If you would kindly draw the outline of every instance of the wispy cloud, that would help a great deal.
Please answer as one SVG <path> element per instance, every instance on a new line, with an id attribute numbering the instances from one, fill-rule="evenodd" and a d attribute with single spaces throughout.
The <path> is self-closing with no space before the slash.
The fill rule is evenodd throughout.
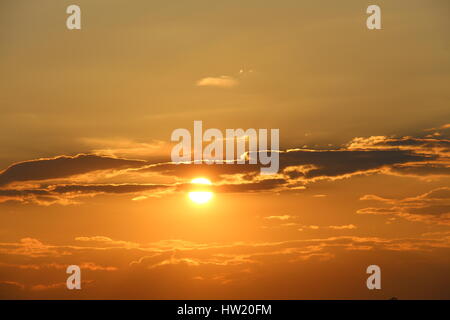
<path id="1" fill-rule="evenodd" d="M 359 200 L 375 201 L 379 206 L 363 208 L 356 211 L 359 214 L 384 215 L 398 217 L 411 221 L 416 221 L 420 222 L 441 224 L 446 225 L 450 225 L 450 188 L 446 187 L 442 187 L 417 196 L 400 199 L 385 198 L 375 195 L 365 195 Z"/>
<path id="2" fill-rule="evenodd" d="M 79 245 L 49 244 L 30 238 L 14 243 L 0 243 L 1 247 L 11 249 L 1 252 L 9 262 L 0 264 L 0 272 L 3 276 L 3 282 L 0 280 L 0 289 L 26 296 L 50 290 L 66 290 L 62 282 L 56 278 L 49 278 L 48 282 L 43 284 L 23 279 L 36 279 L 28 276 L 36 273 L 54 275 L 54 268 L 62 270 L 68 261 L 74 262 L 90 256 L 90 262 L 80 264 L 81 269 L 97 273 L 113 271 L 118 274 L 118 278 L 127 277 L 134 273 L 139 280 L 155 277 L 159 278 L 163 275 L 180 274 L 189 274 L 194 281 L 202 280 L 214 284 L 227 285 L 241 279 L 258 278 L 262 269 L 272 270 L 274 265 L 284 265 L 287 269 L 295 267 L 299 263 L 319 263 L 344 256 L 346 252 L 371 252 L 371 254 L 379 254 L 389 252 L 417 253 L 441 252 L 450 248 L 450 239 L 446 234 L 426 234 L 410 238 L 391 238 L 356 236 L 343 236 L 277 241 L 254 241 L 201 243 L 175 239 L 144 243 L 113 239 L 105 236 L 85 236 L 75 238 Z M 97 281 L 102 281 L 102 277 L 98 277 L 94 280 L 83 280 L 85 284 L 96 285 Z M 108 266 L 104 261 L 118 261 L 118 266 Z M 188 283 L 187 279 L 179 280 Z M 30 251 L 30 246 L 35 248 Z M 60 254 L 66 251 L 66 255 Z M 124 285 L 121 281 L 118 285 Z"/>
<path id="3" fill-rule="evenodd" d="M 336 230 L 348 230 L 355 229 L 358 227 L 353 224 L 349 224 L 347 225 L 334 225 L 328 226 L 328 228 Z"/>
<path id="4" fill-rule="evenodd" d="M 282 220 L 280 221 L 288 220 L 292 218 L 292 216 L 288 215 L 280 215 L 278 216 L 270 216 L 264 217 L 264 219 L 269 220 Z"/>
<path id="5" fill-rule="evenodd" d="M 240 82 L 238 80 L 232 77 L 228 76 L 220 76 L 218 77 L 206 77 L 199 80 L 196 83 L 197 86 L 206 87 L 204 86 L 211 87 L 229 88 L 237 86 Z"/>

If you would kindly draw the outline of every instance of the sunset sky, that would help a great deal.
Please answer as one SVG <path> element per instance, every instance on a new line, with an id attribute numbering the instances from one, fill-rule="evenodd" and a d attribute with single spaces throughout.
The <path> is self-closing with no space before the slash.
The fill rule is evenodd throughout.
<path id="1" fill-rule="evenodd" d="M 450 4 L 448 0 L 346 1 L 322 0 L 243 1 L 169 0 L 76 0 L 1 0 L 0 13 L 0 299 L 391 299 L 450 299 Z M 202 120 L 204 128 L 280 129 L 280 171 L 274 175 L 260 175 L 260 165 L 224 164 L 172 164 L 170 134 L 179 127 L 192 131 L 194 120 Z M 82 290 L 66 289 L 66 267 L 77 264 L 82 269 Z M 66 29 L 66 7 L 72 4 L 80 5 L 82 30 Z M 375 3 L 382 9 L 382 30 L 368 30 L 366 8 Z M 382 274 L 382 290 L 368 290 L 366 267 L 378 264 Z M 199 188 L 208 195 L 189 194 Z"/>

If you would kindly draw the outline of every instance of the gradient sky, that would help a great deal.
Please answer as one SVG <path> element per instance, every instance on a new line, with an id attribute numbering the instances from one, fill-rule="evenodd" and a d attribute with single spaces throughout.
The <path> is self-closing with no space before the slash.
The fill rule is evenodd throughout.
<path id="1" fill-rule="evenodd" d="M 329 1 L 236 1 L 52 0 L 1 0 L 0 11 L 0 298 L 164 299 L 229 298 L 324 299 L 450 298 L 450 139 L 450 77 L 449 4 L 448 0 L 418 1 Z M 280 128 L 280 173 L 261 177 L 258 167 L 247 165 L 173 165 L 170 161 L 172 131 L 179 128 L 193 129 L 193 120 L 202 120 L 205 128 Z M 191 179 L 201 177 L 211 179 L 214 198 L 205 205 L 197 205 L 187 198 Z M 65 268 L 74 263 L 82 268 L 83 290 L 67 291 Z M 77 3 L 82 9 L 82 30 L 68 31 L 65 22 L 67 5 Z M 366 28 L 366 7 L 376 3 L 382 8 L 382 30 L 371 31 Z M 382 269 L 382 290 L 367 290 L 365 269 L 373 263 Z"/>

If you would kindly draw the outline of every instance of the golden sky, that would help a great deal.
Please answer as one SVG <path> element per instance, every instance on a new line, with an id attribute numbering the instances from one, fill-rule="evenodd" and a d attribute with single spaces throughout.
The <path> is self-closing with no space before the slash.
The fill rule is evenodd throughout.
<path id="1" fill-rule="evenodd" d="M 0 9 L 0 298 L 165 299 L 229 298 L 238 299 L 325 299 L 450 298 L 450 157 L 450 79 L 449 2 L 445 0 L 254 1 L 80 0 L 82 30 L 66 29 L 66 9 L 73 1 L 39 0 L 1 0 Z M 171 164 L 171 133 L 178 128 L 193 129 L 193 120 L 202 120 L 205 128 L 275 128 L 280 130 L 280 171 L 273 175 L 259 175 L 259 166 L 231 164 L 217 165 Z M 377 3 L 382 9 L 382 30 L 366 29 L 366 7 Z M 67 265 L 79 265 L 82 270 L 82 290 L 66 290 Z M 374 263 L 382 269 L 382 290 L 368 290 L 366 268 Z M 208 179 L 211 184 L 201 184 L 212 199 L 189 195 L 198 186 L 190 182 L 198 177 Z"/>

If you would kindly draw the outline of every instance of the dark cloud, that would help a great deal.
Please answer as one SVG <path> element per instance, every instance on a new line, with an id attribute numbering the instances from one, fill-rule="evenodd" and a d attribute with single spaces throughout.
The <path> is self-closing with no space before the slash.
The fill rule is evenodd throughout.
<path id="1" fill-rule="evenodd" d="M 0 189 L 0 198 L 3 197 L 22 197 L 30 195 L 39 196 L 51 195 L 49 191 L 44 189 L 25 189 L 21 190 L 11 189 Z"/>
<path id="2" fill-rule="evenodd" d="M 385 167 L 403 163 L 428 161 L 434 159 L 434 156 L 415 154 L 409 151 L 401 150 L 380 150 L 352 151 L 348 150 L 322 151 L 297 150 L 289 152 L 283 153 L 280 157 L 281 168 L 286 169 L 285 171 L 290 178 L 301 178 L 305 180 L 311 180 L 323 178 L 337 178 L 355 174 L 363 173 L 381 169 Z"/>
<path id="3" fill-rule="evenodd" d="M 46 205 L 57 203 L 62 204 L 72 204 L 76 203 L 76 198 L 81 197 L 92 196 L 100 194 L 137 194 L 149 192 L 156 192 L 172 188 L 170 185 L 146 184 L 102 184 L 80 185 L 72 184 L 74 185 L 62 185 L 50 186 L 44 189 L 30 189 L 16 190 L 0 189 L 0 202 L 13 201 L 25 203 L 32 203 Z"/>
<path id="4" fill-rule="evenodd" d="M 418 138 L 410 137 L 390 138 L 382 136 L 376 136 L 367 138 L 355 138 L 344 148 L 337 150 L 317 150 L 295 149 L 279 153 L 280 171 L 287 183 L 292 183 L 292 180 L 299 180 L 305 183 L 321 179 L 338 179 L 348 177 L 355 174 L 380 173 L 396 175 L 410 175 L 419 177 L 426 176 L 441 176 L 450 174 L 450 162 L 449 158 L 450 140 L 443 138 Z M 212 179 L 218 180 L 229 175 L 241 175 L 242 180 L 254 180 L 260 171 L 260 165 L 230 163 L 221 165 L 195 164 L 185 164 L 163 163 L 152 165 L 136 171 L 141 172 L 151 171 L 164 175 L 182 178 L 192 178 L 198 176 L 207 176 Z M 254 157 L 258 155 L 254 153 L 249 157 Z"/>
<path id="5" fill-rule="evenodd" d="M 423 164 L 411 163 L 406 165 L 394 165 L 389 168 L 390 173 L 397 175 L 404 175 L 417 177 L 438 176 L 450 176 L 450 165 L 447 163 L 432 163 L 428 162 Z"/>
<path id="6" fill-rule="evenodd" d="M 218 164 L 196 163 L 178 164 L 170 162 L 168 163 L 163 163 L 155 164 L 136 170 L 137 173 L 148 172 L 153 172 L 164 175 L 189 179 L 200 176 L 206 176 L 213 180 L 215 179 L 219 179 L 225 175 L 233 175 L 240 174 L 253 176 L 259 173 L 261 166 L 258 164 L 238 164 L 234 162 L 230 162 L 225 164 Z"/>
<path id="7" fill-rule="evenodd" d="M 388 138 L 379 141 L 370 145 L 373 147 L 398 147 L 422 149 L 424 150 L 429 149 L 429 150 L 434 149 L 438 149 L 444 152 L 450 152 L 450 140 L 443 139 L 429 138 L 422 138 L 405 137 L 401 138 Z"/>
<path id="8" fill-rule="evenodd" d="M 432 152 L 449 152 L 450 148 L 450 140 L 443 136 L 431 137 L 409 137 L 411 136 L 402 137 L 370 136 L 372 137 L 365 138 L 361 137 L 355 138 L 348 144 L 348 149 L 375 149 L 398 148 L 408 149 L 413 150 L 413 149 L 428 150 Z"/>
<path id="9" fill-rule="evenodd" d="M 59 194 L 72 193 L 83 193 L 87 194 L 94 193 L 114 193 L 118 194 L 123 193 L 137 193 L 146 191 L 150 191 L 160 189 L 164 189 L 170 187 L 166 185 L 148 184 L 115 184 L 117 185 L 109 184 L 103 184 L 101 185 L 60 185 L 51 187 L 51 192 Z"/>
<path id="10" fill-rule="evenodd" d="M 41 159 L 20 162 L 12 165 L 0 173 L 0 187 L 14 182 L 33 181 L 38 181 L 52 179 L 66 178 L 72 176 L 100 170 L 105 170 L 131 168 L 142 166 L 145 164 L 145 161 L 137 160 L 132 160 L 116 158 L 86 154 L 81 154 L 74 156 L 61 156 L 53 158 Z"/>
<path id="11" fill-rule="evenodd" d="M 327 150 L 323 151 L 309 150 L 291 150 L 279 153 L 280 169 L 280 173 L 284 175 L 286 180 L 291 179 L 301 179 L 305 181 L 330 178 L 341 178 L 348 175 L 364 173 L 400 164 L 411 163 L 419 163 L 436 159 L 436 155 L 418 154 L 408 150 Z M 198 164 L 191 163 L 187 164 L 164 163 L 149 166 L 135 171 L 140 172 L 156 172 L 165 175 L 184 178 L 193 178 L 199 176 L 207 176 L 214 180 L 229 175 L 241 174 L 243 179 L 251 180 L 259 174 L 261 165 L 231 163 L 218 165 L 217 164 L 209 165 L 204 163 Z"/>

